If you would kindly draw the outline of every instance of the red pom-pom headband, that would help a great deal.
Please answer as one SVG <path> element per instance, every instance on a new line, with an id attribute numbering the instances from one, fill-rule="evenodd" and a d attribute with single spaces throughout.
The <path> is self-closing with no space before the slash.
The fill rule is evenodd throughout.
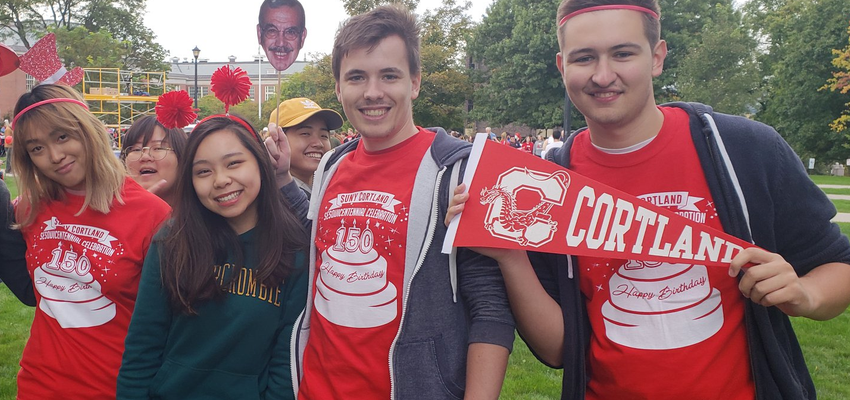
<path id="1" fill-rule="evenodd" d="M 578 10 L 566 15 L 559 21 L 558 26 L 563 26 L 570 18 L 584 13 L 603 10 L 621 10 L 619 9 L 637 11 L 645 13 L 659 20 L 659 15 L 650 9 L 641 6 L 617 4 L 610 4 L 608 5 L 603 5 L 585 8 Z"/>
<path id="2" fill-rule="evenodd" d="M 89 109 L 88 105 L 84 102 L 80 101 L 76 99 L 66 98 L 52 98 L 37 102 L 25 108 L 15 115 L 12 122 L 11 127 L 14 131 L 17 120 L 24 114 L 29 111 L 42 105 L 60 102 L 68 102 L 72 103 L 77 104 L 83 107 L 87 110 Z"/>
<path id="3" fill-rule="evenodd" d="M 159 97 L 155 108 L 157 120 L 166 128 L 183 128 L 188 125 L 197 118 L 196 110 L 192 108 L 193 101 L 186 91 L 182 90 L 178 91 L 173 91 L 165 93 Z"/>
<path id="4" fill-rule="evenodd" d="M 207 121 L 214 118 L 227 118 L 240 124 L 262 144 L 263 142 L 262 138 L 258 134 L 255 129 L 248 124 L 248 122 L 238 117 L 232 116 L 228 114 L 215 114 L 217 115 L 212 115 L 205 118 L 198 123 L 193 130 L 196 129 Z"/>
<path id="5" fill-rule="evenodd" d="M 229 113 L 230 106 L 236 105 L 244 101 L 248 98 L 252 83 L 246 72 L 240 68 L 231 69 L 229 65 L 224 65 L 218 69 L 212 74 L 210 84 L 210 89 L 218 99 L 224 103 L 225 109 L 225 114 Z"/>
<path id="6" fill-rule="evenodd" d="M 231 69 L 229 65 L 224 65 L 215 71 L 211 77 L 210 89 L 218 99 L 224 103 L 225 109 L 225 113 L 206 117 L 195 126 L 196 129 L 205 122 L 211 119 L 220 117 L 227 118 L 240 124 L 244 127 L 262 144 L 263 141 L 253 127 L 244 120 L 240 118 L 229 115 L 229 110 L 230 106 L 238 104 L 248 98 L 252 83 L 246 72 L 240 68 Z"/>

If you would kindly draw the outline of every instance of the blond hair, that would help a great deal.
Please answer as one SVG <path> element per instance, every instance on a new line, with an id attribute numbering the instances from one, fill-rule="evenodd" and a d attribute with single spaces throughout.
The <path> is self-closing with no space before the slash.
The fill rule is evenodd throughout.
<path id="1" fill-rule="evenodd" d="M 13 167 L 19 187 L 20 201 L 16 210 L 16 218 L 19 226 L 28 226 L 33 222 L 42 203 L 57 200 L 66 200 L 65 190 L 61 185 L 45 176 L 34 164 L 26 147 L 27 142 L 36 130 L 52 132 L 58 130 L 81 142 L 85 151 L 85 197 L 82 207 L 75 215 L 79 215 L 89 207 L 104 214 L 109 212 L 114 199 L 123 204 L 121 193 L 125 179 L 125 171 L 121 163 L 112 151 L 111 144 L 104 126 L 94 115 L 81 105 L 71 102 L 56 102 L 36 107 L 19 116 L 15 126 L 16 130 L 13 145 Z M 63 85 L 40 85 L 20 97 L 14 110 L 16 115 L 25 108 L 40 101 L 56 98 L 64 98 L 83 101 L 82 96 L 70 87 Z"/>

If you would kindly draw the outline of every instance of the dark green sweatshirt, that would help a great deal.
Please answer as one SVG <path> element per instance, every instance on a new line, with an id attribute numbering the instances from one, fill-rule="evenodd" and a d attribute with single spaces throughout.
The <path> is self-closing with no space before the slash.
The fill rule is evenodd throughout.
<path id="1" fill-rule="evenodd" d="M 223 283 L 232 274 L 238 275 L 227 288 L 227 294 L 220 299 L 207 302 L 197 307 L 197 315 L 176 314 L 171 308 L 161 285 L 159 243 L 152 243 L 145 259 L 135 310 L 130 325 L 118 380 L 117 399 L 294 399 L 290 375 L 290 340 L 293 323 L 304 308 L 306 299 L 306 256 L 297 254 L 297 270 L 278 287 L 267 287 L 256 282 L 255 231 L 251 230 L 239 236 L 247 266 L 238 266 L 229 262 L 214 267 L 218 281 Z"/>

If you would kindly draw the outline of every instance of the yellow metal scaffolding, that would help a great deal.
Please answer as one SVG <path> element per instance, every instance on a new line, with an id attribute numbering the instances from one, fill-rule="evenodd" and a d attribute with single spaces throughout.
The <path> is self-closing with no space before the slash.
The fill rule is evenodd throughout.
<path id="1" fill-rule="evenodd" d="M 119 147 L 122 134 L 137 119 L 144 115 L 155 114 L 155 105 L 159 96 L 165 92 L 166 72 L 139 72 L 125 71 L 115 68 L 85 68 L 85 75 L 82 85 L 84 97 L 88 104 L 91 112 L 95 115 L 108 127 L 117 131 L 116 140 Z"/>

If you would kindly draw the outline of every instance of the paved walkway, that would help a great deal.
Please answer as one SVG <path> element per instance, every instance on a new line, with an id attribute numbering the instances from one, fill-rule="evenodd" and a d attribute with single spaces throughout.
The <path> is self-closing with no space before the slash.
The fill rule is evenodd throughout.
<path id="1" fill-rule="evenodd" d="M 836 222 L 850 223 L 850 213 L 837 213 L 835 217 L 831 221 Z M 825 185 L 817 185 L 823 189 L 850 189 L 850 186 L 844 185 Z M 850 200 L 850 195 L 828 194 L 827 195 L 828 198 L 834 200 Z"/>
<path id="2" fill-rule="evenodd" d="M 826 184 L 822 184 L 817 186 L 821 188 L 838 189 L 850 189 L 850 185 L 836 185 Z"/>

